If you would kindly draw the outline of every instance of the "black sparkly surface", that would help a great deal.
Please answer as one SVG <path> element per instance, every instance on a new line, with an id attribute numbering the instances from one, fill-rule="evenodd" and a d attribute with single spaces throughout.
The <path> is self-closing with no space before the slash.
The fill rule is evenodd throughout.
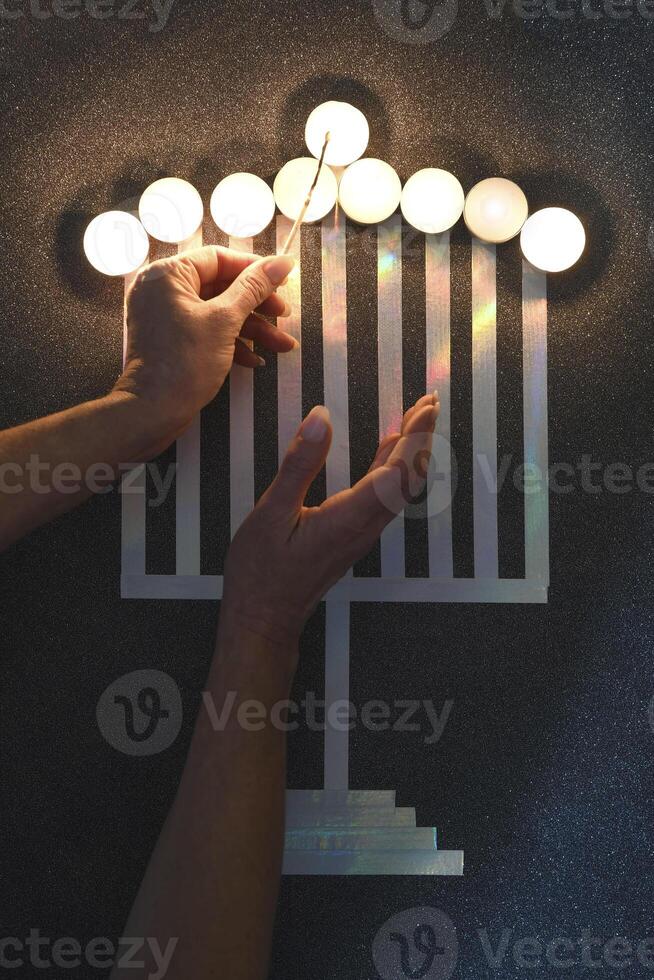
<path id="1" fill-rule="evenodd" d="M 497 172 L 519 180 L 534 207 L 557 203 L 579 212 L 589 232 L 589 253 L 578 270 L 550 281 L 550 460 L 643 463 L 652 458 L 653 278 L 653 79 L 654 24 L 636 12 L 624 21 L 607 17 L 521 21 L 509 6 L 492 18 L 483 3 L 463 3 L 449 34 L 426 45 L 401 44 L 380 26 L 370 2 L 324 3 L 313 0 L 216 4 L 177 0 L 166 28 L 154 34 L 140 20 L 0 20 L 2 127 L 0 207 L 3 265 L 0 277 L 2 424 L 14 424 L 104 392 L 119 372 L 121 285 L 92 275 L 80 256 L 81 231 L 97 211 L 132 201 L 151 179 L 171 172 L 195 182 L 206 200 L 219 177 L 242 168 L 270 178 L 286 159 L 302 153 L 303 122 L 314 104 L 336 95 L 360 105 L 372 123 L 370 154 L 388 159 L 404 179 L 426 164 L 451 168 L 466 186 Z M 605 940 L 618 933 L 637 943 L 652 928 L 652 734 L 646 711 L 652 693 L 652 497 L 636 490 L 621 495 L 575 491 L 551 499 L 552 588 L 548 607 L 360 606 L 353 610 L 353 698 L 452 698 L 455 707 L 440 743 L 426 748 L 420 736 L 356 733 L 352 740 L 352 787 L 398 790 L 398 803 L 417 806 L 419 824 L 438 826 L 441 844 L 467 853 L 464 879 L 290 879 L 283 882 L 272 978 L 375 978 L 371 941 L 389 915 L 418 905 L 436 905 L 454 920 L 461 948 L 456 977 L 489 976 L 476 930 L 488 929 L 494 946 L 506 927 L 515 937 L 577 937 L 585 927 Z M 51 937 L 118 936 L 179 775 L 211 652 L 217 609 L 211 604 L 119 601 L 119 504 L 112 494 L 22 541 L 3 560 L 2 680 L 0 694 L 3 865 L 0 934 L 25 937 L 34 928 Z M 145 666 L 167 671 L 180 685 L 186 711 L 183 737 L 161 756 L 135 761 L 108 748 L 94 723 L 97 698 L 116 676 Z M 456 445 L 461 486 L 455 510 L 457 572 L 471 575 L 470 507 L 469 246 L 463 230 L 453 235 Z M 353 471 L 360 473 L 375 441 L 374 314 L 366 297 L 374 280 L 372 241 L 353 230 L 347 247 L 362 271 L 350 294 L 352 397 L 359 424 L 353 438 Z M 515 245 L 500 255 L 499 361 L 501 451 L 518 452 L 521 440 Z M 295 787 L 319 787 L 322 773 L 320 739 L 302 734 L 290 746 L 290 779 Z M 321 692 L 323 617 L 319 612 L 308 631 L 297 689 Z M 500 501 L 502 574 L 523 574 L 509 489 Z M 406 400 L 420 395 L 420 317 L 413 305 L 407 315 Z M 321 399 L 320 337 L 308 327 L 304 348 L 307 406 Z M 218 569 L 226 534 L 226 513 L 211 517 L 215 543 L 202 554 L 205 571 Z M 306 249 L 307 310 L 317 309 L 317 257 L 309 236 Z M 163 514 L 148 562 L 170 563 L 170 531 Z M 273 439 L 262 437 L 257 484 L 263 487 L 274 467 Z M 420 296 L 420 250 L 406 259 L 406 296 Z M 262 417 L 275 405 L 274 365 L 256 393 Z M 412 527 L 410 574 L 422 574 L 426 545 Z M 219 403 L 208 411 L 207 432 L 224 445 L 224 416 Z M 525 976 L 509 952 L 498 976 Z M 636 962 L 626 976 L 653 975 Z M 579 964 L 565 975 L 586 976 Z M 363 569 L 375 574 L 375 554 Z"/>

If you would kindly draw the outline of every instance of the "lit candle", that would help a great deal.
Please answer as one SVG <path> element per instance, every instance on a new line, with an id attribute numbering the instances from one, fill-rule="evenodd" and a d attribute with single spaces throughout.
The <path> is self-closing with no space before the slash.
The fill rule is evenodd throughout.
<path id="1" fill-rule="evenodd" d="M 299 217 L 305 204 L 308 191 L 315 179 L 318 165 L 314 158 L 299 158 L 290 161 L 282 167 L 275 179 L 273 186 L 274 197 L 278 208 L 287 217 L 294 221 Z M 316 222 L 329 213 L 335 205 L 338 193 L 337 179 L 329 168 L 323 167 L 321 171 L 309 206 L 304 218 L 304 222 Z"/>
<path id="2" fill-rule="evenodd" d="M 328 101 L 315 108 L 309 116 L 305 130 L 305 140 L 310 153 L 318 159 L 321 153 L 326 133 L 330 132 L 330 140 L 325 157 L 325 164 L 332 166 L 347 166 L 362 156 L 366 149 L 369 139 L 369 125 L 362 112 L 348 103 L 337 101 Z"/>
<path id="3" fill-rule="evenodd" d="M 557 272 L 565 270 L 575 264 L 584 251 L 586 240 L 585 230 L 578 217 L 566 209 L 555 207 L 539 210 L 527 220 L 522 229 L 520 242 L 524 256 L 533 266 L 546 272 Z"/>
<path id="4" fill-rule="evenodd" d="M 401 181 L 393 168 L 385 162 L 374 158 L 366 158 L 353 163 L 342 176 L 338 190 L 339 202 L 345 213 L 354 221 L 360 224 L 371 224 L 383 222 L 396 210 L 400 202 L 402 191 Z"/>
<path id="5" fill-rule="evenodd" d="M 261 177 L 248 173 L 236 173 L 224 178 L 217 186 L 213 192 L 210 203 L 211 214 L 218 228 L 230 237 L 241 238 L 250 238 L 259 234 L 269 226 L 275 214 L 275 199 L 272 191 Z"/>
<path id="6" fill-rule="evenodd" d="M 187 181 L 172 176 L 155 181 L 147 188 L 141 197 L 139 204 L 139 216 L 146 230 L 154 238 L 165 243 L 180 243 L 190 238 L 202 224 L 204 210 L 201 198 L 197 190 Z"/>
<path id="7" fill-rule="evenodd" d="M 520 231 L 528 216 L 528 203 L 525 194 L 517 184 L 505 178 L 493 177 L 481 181 L 474 186 L 468 194 L 465 202 L 464 219 L 469 230 L 477 238 L 488 243 L 504 243 L 515 237 Z"/>
<path id="8" fill-rule="evenodd" d="M 415 173 L 407 182 L 402 192 L 401 203 L 402 212 L 407 222 L 420 231 L 429 234 L 441 233 L 451 228 L 460 219 L 464 205 L 464 191 L 458 179 L 452 174 L 444 170 L 435 168 L 426 168 Z"/>
<path id="9" fill-rule="evenodd" d="M 83 246 L 87 259 L 96 270 L 108 276 L 127 276 L 137 270 L 147 259 L 149 252 L 149 240 L 147 234 L 140 221 L 132 214 L 121 211 L 110 211 L 99 215 L 90 222 L 84 234 Z"/>

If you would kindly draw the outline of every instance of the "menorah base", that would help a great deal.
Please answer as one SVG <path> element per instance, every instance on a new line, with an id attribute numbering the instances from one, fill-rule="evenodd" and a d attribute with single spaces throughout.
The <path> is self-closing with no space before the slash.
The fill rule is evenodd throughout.
<path id="1" fill-rule="evenodd" d="M 323 791 L 287 791 L 287 827 L 283 867 L 283 873 L 289 875 L 463 875 L 463 851 L 437 850 L 437 836 L 435 828 L 420 828 L 416 826 L 415 808 L 409 807 L 395 807 L 395 791 L 353 791 L 327 790 Z"/>

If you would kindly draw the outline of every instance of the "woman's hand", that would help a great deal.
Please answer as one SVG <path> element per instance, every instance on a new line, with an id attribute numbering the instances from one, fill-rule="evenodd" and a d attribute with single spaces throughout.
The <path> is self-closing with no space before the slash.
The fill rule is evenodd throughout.
<path id="1" fill-rule="evenodd" d="M 367 475 L 355 486 L 326 500 L 320 507 L 306 508 L 303 503 L 310 485 L 325 463 L 331 440 L 329 414 L 323 406 L 316 407 L 307 415 L 288 451 L 277 476 L 235 536 L 228 555 L 220 628 L 240 628 L 294 648 L 305 622 L 323 595 L 372 547 L 386 525 L 424 488 L 439 405 L 437 394 L 421 398 L 404 416 L 401 432 L 384 438 Z"/>
<path id="2" fill-rule="evenodd" d="M 266 317 L 282 317 L 291 312 L 275 291 L 287 277 L 294 263 L 291 257 L 275 256 L 259 259 L 254 255 L 215 246 L 208 246 L 152 263 L 138 275 L 127 299 L 128 339 L 124 372 L 114 389 L 137 396 L 141 409 L 156 420 L 161 429 L 159 451 L 180 434 L 198 412 L 218 393 L 234 361 L 250 368 L 265 363 L 239 337 L 254 341 L 276 353 L 288 352 L 298 345 L 294 338 L 275 327 Z"/>

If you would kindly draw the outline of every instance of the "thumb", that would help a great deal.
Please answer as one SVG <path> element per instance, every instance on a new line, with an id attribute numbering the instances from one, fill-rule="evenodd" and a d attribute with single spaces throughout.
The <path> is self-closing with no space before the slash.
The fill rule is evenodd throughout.
<path id="1" fill-rule="evenodd" d="M 265 503 L 281 513 L 292 515 L 301 509 L 311 484 L 324 465 L 330 447 L 332 432 L 329 411 L 323 406 L 317 406 L 307 415 L 290 445 L 280 467 L 278 474 L 264 496 Z"/>
<path id="2" fill-rule="evenodd" d="M 291 256 L 272 256 L 255 261 L 247 266 L 223 293 L 216 297 L 214 302 L 224 308 L 228 309 L 239 319 L 239 327 L 248 316 L 264 302 L 287 277 L 295 264 L 295 259 Z"/>

